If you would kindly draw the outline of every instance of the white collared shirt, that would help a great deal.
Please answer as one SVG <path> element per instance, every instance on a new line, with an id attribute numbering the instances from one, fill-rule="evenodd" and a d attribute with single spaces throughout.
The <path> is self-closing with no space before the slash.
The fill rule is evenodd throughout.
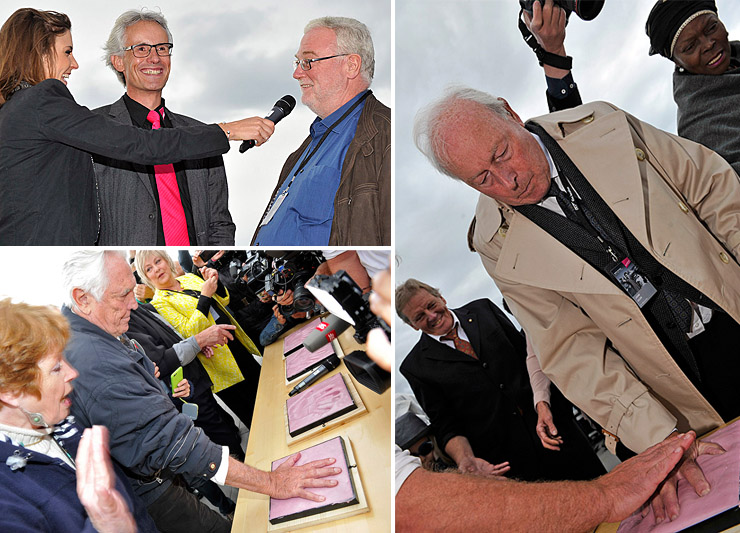
<path id="1" fill-rule="evenodd" d="M 453 318 L 454 323 L 452 327 L 457 326 L 457 334 L 459 338 L 467 342 L 471 342 L 470 341 L 464 330 L 461 326 L 458 318 L 452 310 L 449 310 Z M 453 340 L 443 340 L 440 338 L 450 333 L 448 332 L 442 335 L 428 335 L 437 341 L 450 347 L 455 348 Z"/>

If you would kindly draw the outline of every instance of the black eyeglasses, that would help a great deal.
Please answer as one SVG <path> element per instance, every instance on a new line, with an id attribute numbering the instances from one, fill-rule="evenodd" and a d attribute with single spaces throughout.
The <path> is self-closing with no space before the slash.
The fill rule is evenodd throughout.
<path id="1" fill-rule="evenodd" d="M 135 57 L 142 58 L 148 57 L 150 54 L 152 49 L 155 49 L 158 56 L 171 56 L 173 45 L 172 43 L 160 43 L 151 45 L 149 44 L 141 43 L 139 44 L 133 45 L 123 49 L 125 51 L 131 51 Z"/>
<path id="2" fill-rule="evenodd" d="M 311 63 L 314 62 L 321 61 L 337 57 L 340 57 L 349 55 L 351 54 L 337 54 L 333 55 L 319 58 L 307 59 L 296 59 L 293 61 L 294 71 L 300 65 L 301 69 L 305 71 L 311 70 Z"/>
<path id="3" fill-rule="evenodd" d="M 412 455 L 419 457 L 425 456 L 432 452 L 434 448 L 434 444 L 431 440 L 427 440 L 419 445 L 416 453 L 411 452 Z"/>

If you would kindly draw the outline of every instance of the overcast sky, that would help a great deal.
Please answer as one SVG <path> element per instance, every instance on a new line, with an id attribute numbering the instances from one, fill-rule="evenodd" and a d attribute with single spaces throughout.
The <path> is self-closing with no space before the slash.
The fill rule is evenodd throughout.
<path id="1" fill-rule="evenodd" d="M 544 75 L 533 53 L 523 41 L 516 25 L 519 3 L 515 0 L 397 0 L 395 15 L 396 98 L 395 103 L 396 256 L 401 260 L 396 272 L 396 283 L 413 276 L 439 288 L 450 306 L 457 307 L 477 298 L 488 297 L 500 305 L 502 297 L 483 268 L 477 254 L 467 251 L 466 234 L 478 198 L 475 191 L 436 172 L 414 146 L 411 134 L 414 115 L 422 106 L 441 95 L 445 87 L 454 84 L 464 84 L 506 98 L 523 120 L 547 113 Z M 595 20 L 585 22 L 572 15 L 567 29 L 566 50 L 573 58 L 573 73 L 584 101 L 607 100 L 641 119 L 673 133 L 676 129 L 676 110 L 671 88 L 672 63 L 659 56 L 647 56 L 649 42 L 643 27 L 654 1 L 606 0 L 603 10 Z M 397 367 L 417 341 L 420 334 L 396 319 L 395 335 Z M 719 15 L 727 27 L 731 38 L 740 39 L 740 4 L 728 0 L 718 0 Z M 411 390 L 398 372 L 397 393 Z"/>
<path id="2" fill-rule="evenodd" d="M 229 207 L 237 227 L 236 244 L 248 245 L 277 180 L 279 172 L 287 156 L 299 147 L 316 115 L 300 103 L 299 85 L 292 77 L 292 63 L 306 24 L 311 19 L 328 15 L 353 17 L 365 23 L 372 33 L 375 48 L 376 68 L 372 89 L 381 102 L 391 106 L 391 0 L 291 0 L 276 2 L 250 0 L 232 1 L 156 0 L 152 3 L 80 0 L 57 0 L 31 3 L 3 0 L 0 4 L 0 21 L 4 22 L 17 8 L 26 7 L 64 12 L 71 18 L 74 54 L 81 68 L 72 72 L 68 87 L 79 104 L 92 108 L 112 103 L 123 95 L 123 88 L 112 71 L 102 61 L 102 47 L 116 18 L 125 10 L 145 7 L 163 12 L 168 21 L 174 43 L 171 74 L 163 94 L 170 110 L 188 115 L 207 123 L 235 120 L 249 116 L 265 116 L 281 96 L 291 93 L 299 103 L 291 115 L 280 123 L 269 142 L 244 154 L 238 154 L 238 143 L 232 142 L 230 152 L 224 156 L 230 191 Z"/>

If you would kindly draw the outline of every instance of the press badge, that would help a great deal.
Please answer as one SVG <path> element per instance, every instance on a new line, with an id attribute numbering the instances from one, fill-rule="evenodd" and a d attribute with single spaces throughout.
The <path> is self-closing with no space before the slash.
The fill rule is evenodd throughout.
<path id="1" fill-rule="evenodd" d="M 645 275 L 641 273 L 635 264 L 627 257 L 626 257 L 609 270 L 612 275 L 623 288 L 626 292 L 637 304 L 641 308 L 658 292 Z"/>
<path id="2" fill-rule="evenodd" d="M 271 220 L 284 200 L 288 196 L 289 189 L 287 189 L 279 195 L 275 200 L 261 222 L 260 226 L 264 226 L 268 224 Z"/>

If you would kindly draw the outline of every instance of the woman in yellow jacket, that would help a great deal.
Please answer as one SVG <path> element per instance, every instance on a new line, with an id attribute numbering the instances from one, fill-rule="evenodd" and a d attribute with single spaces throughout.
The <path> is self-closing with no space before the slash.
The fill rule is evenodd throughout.
<path id="1" fill-rule="evenodd" d="M 141 250 L 136 253 L 135 264 L 141 280 L 156 291 L 151 303 L 164 318 L 185 338 L 192 336 L 215 324 L 231 324 L 236 326 L 233 340 L 224 339 L 224 343 L 213 347 L 212 354 L 199 353 L 198 357 L 213 382 L 213 390 L 240 419 L 248 428 L 251 423 L 259 376 L 261 368 L 251 354 L 261 356 L 258 349 L 225 307 L 229 302 L 228 290 L 218 281 L 218 272 L 207 267 L 202 270 L 203 278 L 193 274 L 176 277 L 174 263 L 166 252 L 154 250 Z"/>

